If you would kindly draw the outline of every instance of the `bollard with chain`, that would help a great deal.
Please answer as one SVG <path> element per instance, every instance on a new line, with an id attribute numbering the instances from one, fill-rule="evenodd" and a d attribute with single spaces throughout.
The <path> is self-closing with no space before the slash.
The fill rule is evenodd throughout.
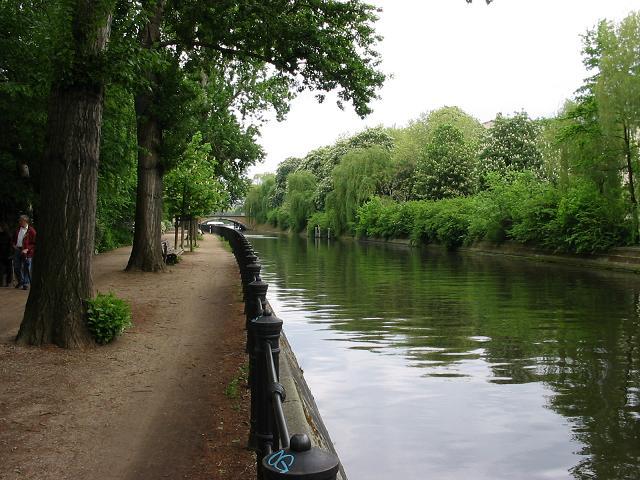
<path id="1" fill-rule="evenodd" d="M 256 352 L 254 346 L 256 341 L 255 334 L 255 330 L 252 326 L 253 321 L 263 314 L 266 303 L 266 295 L 269 285 L 258 277 L 255 281 L 250 283 L 247 288 L 247 295 L 245 305 L 246 321 L 247 339 L 246 350 L 249 355 L 249 372 L 248 381 L 250 388 L 251 397 L 250 404 L 250 431 L 248 444 L 248 448 L 252 450 L 258 451 L 259 445 L 256 435 L 257 427 L 258 405 L 259 400 L 257 390 L 260 379 L 258 372 Z"/>
<path id="2" fill-rule="evenodd" d="M 273 412 L 267 380 L 269 378 L 267 362 L 265 356 L 269 347 L 277 373 L 279 366 L 279 340 L 282 328 L 282 320 L 275 316 L 267 304 L 262 314 L 250 323 L 252 342 L 252 351 L 255 357 L 255 370 L 254 381 L 251 386 L 252 404 L 255 408 L 256 420 L 254 437 L 258 446 L 258 469 L 260 469 L 260 459 L 279 446 L 275 416 Z"/>
<path id="3" fill-rule="evenodd" d="M 279 340 L 282 328 L 282 321 L 273 314 L 266 300 L 268 285 L 260 277 L 261 266 L 250 242 L 240 233 L 231 229 L 217 227 L 218 233 L 229 242 L 240 269 L 245 300 L 245 308 L 247 328 L 247 350 L 249 354 L 249 382 L 251 389 L 251 428 L 249 440 L 249 448 L 257 452 L 257 473 L 260 480 L 292 479 L 299 480 L 336 480 L 339 467 L 339 459 L 333 454 L 311 446 L 311 442 L 305 434 L 294 434 L 289 440 L 282 405 L 284 398 L 284 391 L 278 380 L 279 362 Z"/>
<path id="4" fill-rule="evenodd" d="M 266 295 L 268 288 L 268 284 L 262 280 L 258 275 L 256 279 L 247 285 L 247 291 L 245 303 L 246 325 L 247 330 L 249 330 L 250 322 L 262 314 L 264 306 L 266 303 Z"/>

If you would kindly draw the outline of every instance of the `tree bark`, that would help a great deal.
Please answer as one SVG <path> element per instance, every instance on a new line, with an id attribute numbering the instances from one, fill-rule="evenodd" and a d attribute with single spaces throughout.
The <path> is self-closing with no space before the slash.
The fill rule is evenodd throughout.
<path id="1" fill-rule="evenodd" d="M 178 232 L 179 226 L 178 219 L 176 216 L 175 221 L 174 242 L 174 250 L 177 250 L 178 248 Z"/>
<path id="2" fill-rule="evenodd" d="M 94 296 L 91 266 L 94 244 L 98 168 L 103 106 L 104 86 L 99 76 L 86 71 L 86 62 L 95 61 L 106 47 L 110 32 L 112 4 L 108 2 L 95 2 L 91 0 L 78 0 L 74 5 L 72 22 L 74 66 L 66 80 L 55 83 L 50 96 L 47 125 L 47 140 L 42 168 L 41 203 L 38 225 L 37 250 L 34 260 L 31 290 L 27 302 L 24 315 L 16 341 L 22 344 L 39 345 L 53 343 L 65 348 L 83 347 L 94 344 L 85 322 L 86 308 L 85 300 Z"/>
<path id="3" fill-rule="evenodd" d="M 162 140 L 162 129 L 154 111 L 155 103 L 155 96 L 153 91 L 146 90 L 136 95 L 135 108 L 137 119 L 138 162 L 137 192 L 134 237 L 132 250 L 126 270 L 139 270 L 153 272 L 165 270 L 162 259 L 161 234 L 161 224 L 163 212 L 163 172 L 160 154 L 160 147 Z M 160 28 L 164 2 L 158 1 L 154 12 L 140 35 L 140 40 L 144 48 L 152 49 L 160 40 Z M 158 82 L 157 76 L 152 72 L 148 72 L 147 77 L 152 89 Z"/>
<path id="4" fill-rule="evenodd" d="M 161 233 L 163 186 L 159 149 L 161 140 L 161 130 L 157 122 L 146 113 L 150 103 L 149 95 L 143 94 L 136 97 L 136 106 L 138 137 L 138 145 L 137 190 L 134 237 L 132 250 L 126 270 L 140 270 L 150 272 L 163 271 L 164 267 L 162 259 Z"/>
<path id="5" fill-rule="evenodd" d="M 194 230 L 193 225 L 194 227 L 194 221 L 193 216 L 190 216 L 189 223 L 189 240 L 190 252 L 194 252 L 194 233 L 193 235 Z"/>

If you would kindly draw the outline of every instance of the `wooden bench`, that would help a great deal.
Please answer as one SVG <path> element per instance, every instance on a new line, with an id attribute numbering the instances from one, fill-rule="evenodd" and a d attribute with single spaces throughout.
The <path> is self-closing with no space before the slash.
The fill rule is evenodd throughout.
<path id="1" fill-rule="evenodd" d="M 167 241 L 161 241 L 162 249 L 162 255 L 164 263 L 168 265 L 175 265 L 178 261 L 178 257 L 184 253 L 184 251 L 181 247 L 177 250 L 170 246 Z"/>

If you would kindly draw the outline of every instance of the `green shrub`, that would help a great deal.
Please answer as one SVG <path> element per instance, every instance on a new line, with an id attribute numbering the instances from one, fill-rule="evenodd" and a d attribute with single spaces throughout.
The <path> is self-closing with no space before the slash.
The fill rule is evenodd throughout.
<path id="1" fill-rule="evenodd" d="M 288 230 L 290 227 L 290 218 L 287 209 L 283 207 L 279 207 L 277 210 L 277 225 L 280 229 L 284 230 Z"/>
<path id="2" fill-rule="evenodd" d="M 473 213 L 469 218 L 468 240 L 469 242 L 485 240 L 498 244 L 503 243 L 507 237 L 507 232 L 512 224 L 511 216 L 506 205 L 501 202 L 499 198 L 488 191 L 484 191 L 474 197 L 472 209 Z"/>
<path id="3" fill-rule="evenodd" d="M 355 231 L 357 236 L 379 237 L 379 228 L 381 221 L 381 212 L 384 207 L 382 200 L 378 197 L 374 197 L 358 208 L 356 216 L 357 219 Z"/>
<path id="4" fill-rule="evenodd" d="M 472 204 L 467 197 L 461 197 L 450 199 L 434 202 L 433 214 L 431 218 L 427 223 L 429 230 L 429 236 L 439 243 L 444 245 L 450 249 L 454 249 L 468 242 L 469 220 L 470 212 L 468 207 Z"/>
<path id="5" fill-rule="evenodd" d="M 116 336 L 120 334 L 127 328 L 132 327 L 131 316 L 131 310 L 129 304 L 123 300 L 118 298 L 111 292 L 107 294 L 99 294 L 93 299 L 87 300 L 87 325 L 90 332 L 97 343 L 103 345 L 113 341 Z"/>
<path id="6" fill-rule="evenodd" d="M 507 189 L 507 205 L 509 206 L 511 225 L 508 229 L 508 234 L 511 239 L 524 244 L 534 244 L 554 248 L 559 242 L 557 230 L 554 226 L 557 214 L 560 194 L 558 189 L 550 183 L 540 181 L 529 174 L 521 174 L 516 179 Z"/>
<path id="7" fill-rule="evenodd" d="M 621 199 L 608 199 L 600 194 L 595 187 L 587 182 L 582 182 L 569 189 L 561 198 L 558 207 L 557 217 L 554 226 L 559 241 L 557 247 L 562 250 L 580 253 L 590 253 L 607 250 L 613 246 L 625 244 L 630 236 L 629 223 L 625 221 L 626 209 Z"/>
<path id="8" fill-rule="evenodd" d="M 266 219 L 267 219 L 267 223 L 274 227 L 278 227 L 278 209 L 273 209 L 268 211 Z"/>
<path id="9" fill-rule="evenodd" d="M 420 202 L 410 202 L 402 203 L 394 202 L 386 198 L 374 197 L 359 208 L 357 214 L 357 220 L 355 231 L 358 236 L 365 236 L 389 239 L 390 238 L 408 238 L 413 228 L 414 224 L 415 208 Z"/>
<path id="10" fill-rule="evenodd" d="M 104 252 L 127 245 L 131 245 L 133 240 L 133 233 L 130 227 L 126 225 L 109 226 L 105 224 L 98 219 L 96 222 L 95 236 L 95 249 L 99 252 Z"/>
<path id="11" fill-rule="evenodd" d="M 594 183 L 587 181 L 577 181 L 563 191 L 550 182 L 545 182 L 530 172 L 517 172 L 501 176 L 491 175 L 487 177 L 488 189 L 473 196 L 438 200 L 395 202 L 386 198 L 374 197 L 358 209 L 355 232 L 360 236 L 383 238 L 409 238 L 416 244 L 439 243 L 453 249 L 461 245 L 483 240 L 499 243 L 508 240 L 558 251 L 581 253 L 604 251 L 616 245 L 624 245 L 630 238 L 629 212 L 623 195 L 603 195 Z M 321 219 L 328 221 L 329 215 L 316 214 L 313 224 L 320 224 Z"/>

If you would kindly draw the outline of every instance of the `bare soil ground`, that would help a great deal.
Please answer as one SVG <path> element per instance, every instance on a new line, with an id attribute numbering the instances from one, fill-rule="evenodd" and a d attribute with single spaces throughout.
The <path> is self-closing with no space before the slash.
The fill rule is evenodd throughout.
<path id="1" fill-rule="evenodd" d="M 66 351 L 53 346 L 38 348 L 17 346 L 12 342 L 18 330 L 28 291 L 0 288 L 0 479 L 77 479 L 90 480 L 127 479 L 255 479 L 255 456 L 245 449 L 248 432 L 248 402 L 246 388 L 241 380 L 235 396 L 230 384 L 239 377 L 240 368 L 246 363 L 244 348 L 245 335 L 238 273 L 234 258 L 216 237 L 206 235 L 199 249 L 183 256 L 183 261 L 162 274 L 124 273 L 130 249 L 124 248 L 95 257 L 94 276 L 97 289 L 102 292 L 112 291 L 132 304 L 134 327 L 110 345 L 83 351 Z"/>

